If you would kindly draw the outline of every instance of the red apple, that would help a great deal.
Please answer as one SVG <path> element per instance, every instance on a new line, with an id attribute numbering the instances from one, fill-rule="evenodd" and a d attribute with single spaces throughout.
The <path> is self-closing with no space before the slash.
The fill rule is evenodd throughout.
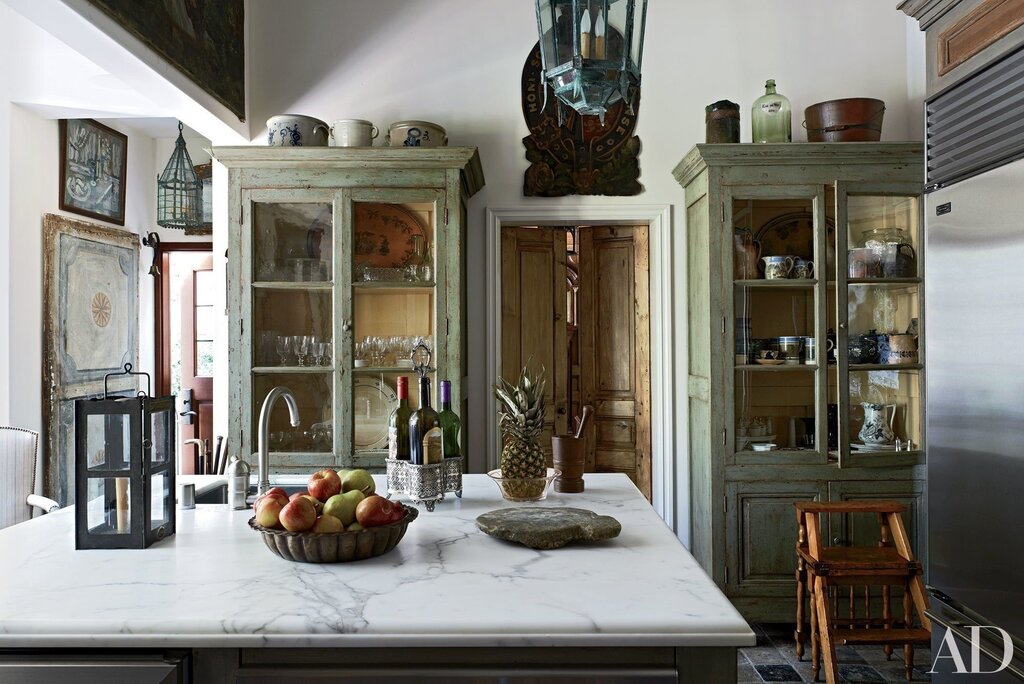
<path id="1" fill-rule="evenodd" d="M 357 522 L 365 528 L 383 525 L 400 520 L 404 517 L 404 511 L 400 504 L 395 504 L 383 497 L 375 494 L 365 498 L 357 505 L 355 513 Z M 399 513 L 396 518 L 395 510 L 396 506 Z"/>
<path id="2" fill-rule="evenodd" d="M 280 515 L 282 510 L 282 506 L 278 498 L 274 497 L 264 497 L 256 506 L 256 522 L 261 526 L 272 529 L 280 527 Z"/>
<path id="3" fill-rule="evenodd" d="M 310 531 L 314 533 L 334 533 L 344 531 L 344 526 L 340 520 L 334 516 L 330 515 L 321 515 L 316 520 Z"/>
<path id="4" fill-rule="evenodd" d="M 342 491 L 342 482 L 337 472 L 332 469 L 326 468 L 311 475 L 308 481 L 307 486 L 310 495 L 323 502 Z"/>
<path id="5" fill-rule="evenodd" d="M 392 513 L 391 522 L 396 522 L 400 521 L 405 518 L 406 513 L 404 508 L 401 503 L 397 502 L 392 502 Z"/>
<path id="6" fill-rule="evenodd" d="M 317 517 L 316 510 L 314 506 L 307 497 L 299 497 L 287 504 L 280 512 L 280 520 L 282 525 L 287 531 L 294 532 L 300 532 L 305 531 L 311 528 L 315 522 Z"/>
<path id="7" fill-rule="evenodd" d="M 307 498 L 313 505 L 318 515 L 322 514 L 323 503 L 318 500 L 307 493 L 303 492 L 296 492 L 289 497 L 289 501 L 293 501 L 300 498 Z"/>
<path id="8" fill-rule="evenodd" d="M 261 496 L 264 497 L 272 496 L 279 499 L 282 507 L 288 503 L 289 498 L 285 490 L 280 487 L 273 487 Z"/>

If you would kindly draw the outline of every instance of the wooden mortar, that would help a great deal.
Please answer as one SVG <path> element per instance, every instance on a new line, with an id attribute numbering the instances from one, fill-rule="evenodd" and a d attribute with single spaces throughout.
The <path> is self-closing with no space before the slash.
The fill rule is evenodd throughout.
<path id="1" fill-rule="evenodd" d="M 556 492 L 565 493 L 580 493 L 584 491 L 584 481 L 582 477 L 585 465 L 585 456 L 584 439 L 570 436 L 552 436 L 553 460 L 554 468 L 561 471 L 561 475 L 554 480 L 554 488 Z"/>

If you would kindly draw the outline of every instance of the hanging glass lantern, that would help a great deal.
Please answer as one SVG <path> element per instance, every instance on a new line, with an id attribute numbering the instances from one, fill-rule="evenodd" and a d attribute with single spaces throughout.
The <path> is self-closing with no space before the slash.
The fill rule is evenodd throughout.
<path id="1" fill-rule="evenodd" d="M 175 149 L 163 171 L 158 178 L 157 222 L 161 227 L 181 229 L 203 227 L 202 190 L 202 183 L 195 172 L 182 132 L 184 126 L 179 122 L 178 126 L 179 132 L 175 145 Z"/>
<path id="2" fill-rule="evenodd" d="M 603 120 L 607 109 L 618 100 L 625 100 L 632 113 L 632 98 L 640 83 L 647 0 L 536 0 L 536 7 L 542 64 L 546 81 L 552 88 L 560 101 L 583 115 L 598 115 Z"/>

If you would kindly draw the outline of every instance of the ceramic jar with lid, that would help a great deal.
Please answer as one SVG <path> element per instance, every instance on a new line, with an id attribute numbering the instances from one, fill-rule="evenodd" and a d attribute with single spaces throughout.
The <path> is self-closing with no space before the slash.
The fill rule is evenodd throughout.
<path id="1" fill-rule="evenodd" d="M 706 124 L 706 143 L 712 144 L 719 143 L 740 143 L 740 112 L 738 104 L 727 100 L 720 100 L 705 107 L 706 114 L 705 118 Z"/>

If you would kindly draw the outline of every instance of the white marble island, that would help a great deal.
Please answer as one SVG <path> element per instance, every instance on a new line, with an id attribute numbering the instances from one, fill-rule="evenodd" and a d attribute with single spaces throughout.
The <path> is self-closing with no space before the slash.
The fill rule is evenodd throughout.
<path id="1" fill-rule="evenodd" d="M 316 663 L 326 677 L 341 663 L 375 669 L 388 662 L 387 676 L 403 676 L 401 667 L 423 669 L 441 647 L 450 654 L 440 661 L 464 673 L 512 673 L 512 662 L 575 671 L 659 672 L 670 681 L 714 681 L 735 667 L 735 647 L 754 644 L 750 628 L 623 475 L 587 475 L 587 492 L 577 495 L 551 493 L 546 502 L 527 504 L 506 503 L 486 476 L 467 476 L 464 498 L 445 500 L 432 513 L 422 512 L 396 550 L 381 557 L 351 564 L 321 565 L 290 563 L 272 554 L 246 523 L 252 511 L 233 511 L 221 505 L 178 511 L 177 535 L 141 551 L 74 551 L 73 516 L 68 509 L 0 532 L 0 648 L 181 649 L 191 654 L 198 681 L 204 676 L 256 682 L 260 672 Z M 618 518 L 623 532 L 614 540 L 541 552 L 491 538 L 476 530 L 475 517 L 489 510 L 512 505 L 581 507 Z M 685 673 L 716 672 L 715 679 L 693 679 Z"/>

